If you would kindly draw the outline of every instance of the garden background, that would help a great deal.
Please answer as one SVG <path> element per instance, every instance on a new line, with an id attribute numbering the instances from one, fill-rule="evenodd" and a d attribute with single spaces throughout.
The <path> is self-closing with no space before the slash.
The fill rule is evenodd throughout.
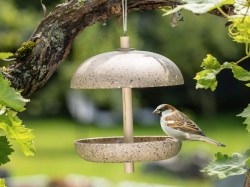
<path id="1" fill-rule="evenodd" d="M 20 115 L 26 126 L 35 130 L 35 137 L 36 153 L 34 157 L 26 157 L 20 152 L 16 151 L 11 157 L 12 161 L 4 166 L 2 170 L 7 171 L 9 176 L 13 177 L 14 181 L 26 180 L 27 176 L 35 176 L 42 179 L 41 185 L 48 183 L 55 186 L 66 179 L 85 176 L 84 181 L 99 181 L 96 186 L 135 185 L 142 183 L 178 186 L 212 186 L 221 185 L 222 182 L 215 177 L 210 177 L 198 171 L 212 159 L 214 154 L 220 151 L 230 154 L 236 151 L 247 149 L 250 138 L 246 135 L 245 126 L 242 119 L 235 116 L 241 112 L 249 102 L 249 90 L 243 85 L 234 80 L 230 71 L 225 71 L 218 76 L 219 84 L 215 92 L 195 89 L 195 82 L 193 78 L 200 69 L 201 62 L 209 52 L 217 57 L 219 61 L 234 61 L 243 56 L 244 47 L 232 42 L 227 34 L 226 20 L 209 14 L 198 16 L 184 11 L 184 21 L 179 23 L 176 27 L 172 27 L 170 23 L 171 16 L 162 17 L 163 12 L 159 10 L 129 14 L 128 21 L 128 34 L 131 38 L 131 46 L 139 50 L 150 51 L 164 55 L 176 63 L 184 76 L 185 84 L 181 86 L 171 87 L 134 89 L 134 95 L 135 135 L 164 135 L 160 127 L 158 117 L 152 114 L 153 109 L 161 103 L 169 103 L 185 113 L 199 125 L 208 136 L 226 144 L 227 148 L 221 148 L 201 142 L 185 142 L 177 159 L 179 171 L 171 169 L 171 163 L 160 162 L 136 164 L 136 173 L 131 175 L 123 174 L 123 164 L 107 164 L 91 163 L 80 159 L 74 148 L 74 141 L 79 138 L 111 136 L 122 135 L 122 121 L 121 90 L 87 90 L 77 91 L 69 88 L 71 78 L 78 65 L 88 58 L 97 54 L 114 50 L 119 47 L 119 37 L 122 33 L 121 21 L 116 18 L 104 23 L 98 23 L 84 30 L 77 38 L 69 56 L 62 64 L 46 86 L 31 96 L 31 102 L 27 104 L 27 110 Z M 28 1 L 12 0 L 6 1 L 0 0 L 0 36 L 1 40 L 0 51 L 9 51 L 14 52 L 22 43 L 26 41 L 39 23 L 43 16 L 42 8 L 39 1 Z M 44 1 L 49 13 L 59 1 Z M 0 66 L 9 64 L 1 61 Z M 197 160 L 201 161 L 197 166 Z"/>

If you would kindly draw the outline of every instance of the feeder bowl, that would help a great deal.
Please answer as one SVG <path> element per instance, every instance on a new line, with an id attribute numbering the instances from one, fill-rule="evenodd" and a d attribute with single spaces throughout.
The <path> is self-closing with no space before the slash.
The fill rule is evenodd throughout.
<path id="1" fill-rule="evenodd" d="M 82 139 L 75 141 L 76 149 L 79 155 L 85 160 L 95 162 L 111 163 L 134 162 L 150 161 L 163 160 L 168 159 L 174 156 L 180 151 L 181 147 L 181 142 L 175 140 L 171 137 L 163 136 L 134 136 L 134 143 L 124 143 L 123 137 L 117 137 L 95 138 Z"/>

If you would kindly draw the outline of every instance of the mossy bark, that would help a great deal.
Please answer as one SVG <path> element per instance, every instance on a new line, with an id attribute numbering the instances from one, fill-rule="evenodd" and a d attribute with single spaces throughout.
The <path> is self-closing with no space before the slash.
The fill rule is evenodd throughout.
<path id="1" fill-rule="evenodd" d="M 35 31 L 30 38 L 29 41 L 34 41 L 36 44 L 31 53 L 20 59 L 15 60 L 12 64 L 5 68 L 0 70 L 6 78 L 8 78 L 12 83 L 13 87 L 21 91 L 24 97 L 29 97 L 36 91 L 45 85 L 51 76 L 65 57 L 68 55 L 73 44 L 75 37 L 85 28 L 97 22 L 104 21 L 116 16 L 122 15 L 121 0 L 89 0 L 85 1 L 75 0 L 70 1 L 59 5 L 42 20 Z M 151 10 L 166 6 L 176 5 L 180 4 L 178 0 L 128 0 L 128 12 Z M 232 14 L 232 7 L 226 5 L 223 10 L 229 14 Z M 220 16 L 222 16 L 219 11 L 216 10 L 210 13 Z"/>

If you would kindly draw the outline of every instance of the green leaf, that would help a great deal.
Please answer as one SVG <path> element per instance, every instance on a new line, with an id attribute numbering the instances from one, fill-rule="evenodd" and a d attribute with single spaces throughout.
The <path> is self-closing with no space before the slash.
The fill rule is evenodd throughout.
<path id="1" fill-rule="evenodd" d="M 0 115 L 3 115 L 6 111 L 6 107 L 4 106 L 0 106 Z"/>
<path id="2" fill-rule="evenodd" d="M 225 154 L 220 153 L 220 152 L 215 155 L 216 156 L 216 160 L 213 161 L 208 164 L 202 171 L 207 173 L 210 175 L 218 175 L 219 178 L 223 178 L 234 175 L 238 175 L 243 174 L 247 172 L 247 169 L 243 167 L 246 166 L 250 156 L 250 149 L 243 154 L 237 153 L 235 153 L 231 156 L 229 156 Z"/>
<path id="3" fill-rule="evenodd" d="M 8 52 L 0 52 L 0 59 L 5 59 L 13 56 L 15 54 Z"/>
<path id="4" fill-rule="evenodd" d="M 5 182 L 5 180 L 4 179 L 0 179 L 0 187 L 6 187 Z"/>
<path id="5" fill-rule="evenodd" d="M 26 102 L 30 101 L 28 99 L 24 99 L 19 92 L 15 91 L 15 89 L 11 88 L 10 85 L 9 81 L 3 78 L 2 74 L 0 72 L 0 104 L 3 105 L 4 105 L 15 110 L 19 112 L 24 110 L 25 109 L 24 107 L 26 103 Z"/>
<path id="6" fill-rule="evenodd" d="M 246 130 L 249 132 L 250 132 L 250 118 L 248 118 L 242 123 L 247 124 Z"/>
<path id="7" fill-rule="evenodd" d="M 240 17 L 232 17 L 228 20 L 233 23 L 228 27 L 229 35 L 235 41 L 239 43 L 243 43 L 247 45 L 248 44 L 250 43 L 250 16 L 242 16 Z"/>
<path id="8" fill-rule="evenodd" d="M 249 156 L 246 162 L 246 165 L 249 169 L 250 167 L 250 158 Z"/>
<path id="9" fill-rule="evenodd" d="M 0 136 L 0 151 L 1 149 L 0 154 L 0 166 L 10 161 L 9 157 L 14 150 L 11 147 L 11 146 L 8 141 L 6 137 L 4 136 Z"/>
<path id="10" fill-rule="evenodd" d="M 207 56 L 203 61 L 201 65 L 202 68 L 203 66 L 203 69 L 211 69 L 218 70 L 222 67 L 221 66 L 217 59 L 211 55 L 209 53 Z"/>
<path id="11" fill-rule="evenodd" d="M 250 104 L 248 104 L 247 108 L 245 108 L 243 112 L 237 115 L 238 116 L 245 118 L 246 118 L 244 122 L 242 123 L 247 124 L 247 127 L 246 128 L 249 133 L 250 131 Z"/>
<path id="12" fill-rule="evenodd" d="M 195 79 L 197 80 L 196 87 L 196 89 L 202 88 L 206 89 L 210 88 L 213 92 L 216 88 L 218 83 L 216 77 L 216 76 L 218 72 L 218 71 L 213 70 L 209 69 L 205 69 L 207 70 L 203 70 L 199 72 L 198 72 L 194 78 Z"/>
<path id="13" fill-rule="evenodd" d="M 22 152 L 27 156 L 33 156 L 34 154 L 35 149 L 33 140 L 34 138 L 33 130 L 31 129 L 26 128 L 24 127 L 26 126 L 22 125 L 22 121 L 16 116 L 16 112 L 12 111 L 8 111 L 6 115 L 0 115 L 0 129 L 1 129 L 6 133 L 8 137 L 18 143 L 21 148 Z"/>
<path id="14" fill-rule="evenodd" d="M 167 12 L 168 13 L 163 14 L 163 16 L 171 14 L 180 10 L 181 9 L 185 9 L 191 11 L 196 14 L 202 14 L 212 10 L 213 9 L 217 8 L 218 6 L 222 6 L 224 4 L 232 4 L 235 2 L 232 0 L 184 0 L 182 1 L 186 4 L 182 5 L 180 5 L 178 6 L 172 10 Z"/>
<path id="15" fill-rule="evenodd" d="M 236 65 L 238 64 L 233 64 L 232 68 L 232 72 L 233 72 L 235 78 L 241 81 L 250 81 L 250 72 L 246 70 L 240 66 Z"/>

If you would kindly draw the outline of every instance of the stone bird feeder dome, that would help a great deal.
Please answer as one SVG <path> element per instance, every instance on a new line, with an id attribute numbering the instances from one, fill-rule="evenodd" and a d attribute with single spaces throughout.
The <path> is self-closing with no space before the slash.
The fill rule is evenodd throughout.
<path id="1" fill-rule="evenodd" d="M 89 59 L 82 63 L 73 76 L 71 82 L 71 88 L 80 89 L 95 89 L 100 88 L 104 89 L 117 88 L 122 88 L 123 104 L 123 119 L 124 137 L 116 137 L 98 138 L 82 139 L 75 142 L 76 149 L 81 157 L 86 160 L 96 162 L 112 162 L 125 163 L 125 172 L 131 173 L 134 169 L 133 166 L 133 162 L 142 161 L 151 161 L 168 159 L 176 155 L 179 151 L 181 147 L 181 143 L 175 141 L 170 137 L 163 136 L 133 137 L 132 101 L 132 88 L 155 87 L 170 86 L 179 85 L 184 83 L 182 75 L 177 66 L 169 59 L 161 55 L 155 53 L 130 49 L 129 44 L 129 37 L 125 36 L 121 38 L 121 48 L 116 51 L 99 54 Z"/>

